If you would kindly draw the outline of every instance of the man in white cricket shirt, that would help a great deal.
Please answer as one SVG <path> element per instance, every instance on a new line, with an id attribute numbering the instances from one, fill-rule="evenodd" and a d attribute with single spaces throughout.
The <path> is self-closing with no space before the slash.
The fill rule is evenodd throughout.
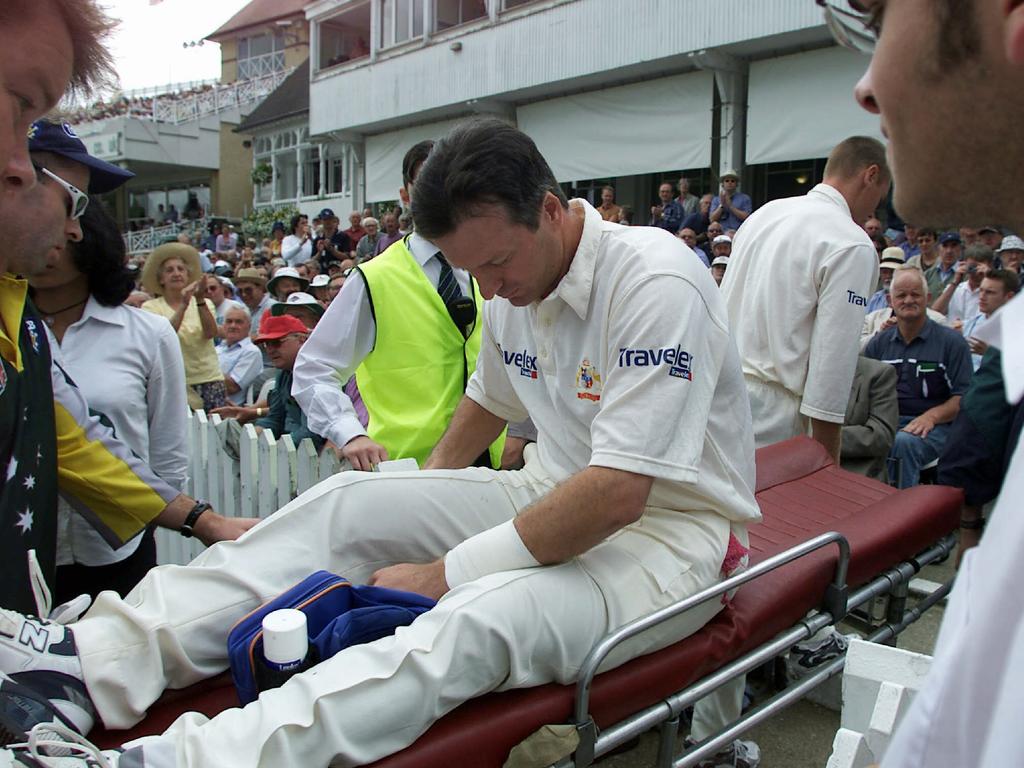
<path id="1" fill-rule="evenodd" d="M 124 727 L 138 721 L 166 687 L 183 687 L 226 668 L 226 633 L 239 617 L 319 568 L 371 583 L 441 598 L 437 606 L 391 637 L 344 650 L 245 707 L 215 716 L 184 715 L 165 734 L 132 742 L 124 753 L 106 753 L 112 767 L 350 765 L 370 763 L 413 742 L 434 720 L 467 699 L 492 690 L 573 681 L 593 643 L 618 626 L 714 584 L 743 565 L 747 522 L 757 521 L 753 441 L 739 359 L 728 333 L 724 303 L 707 271 L 670 232 L 609 224 L 584 200 L 567 201 L 532 139 L 493 118 L 463 124 L 438 143 L 419 173 L 413 206 L 418 229 L 441 249 L 452 266 L 470 270 L 488 301 L 478 365 L 447 432 L 420 473 L 339 473 L 298 498 L 233 545 L 212 547 L 187 566 L 155 568 L 124 601 L 106 592 L 80 621 L 64 627 L 0 611 L 0 672 L 17 671 L 22 685 L 31 686 L 33 675 L 83 679 L 95 713 L 108 727 Z M 538 441 L 526 449 L 524 470 L 503 472 L 469 465 L 509 422 L 529 417 L 538 427 Z M 717 598 L 625 648 L 608 665 L 672 643 L 702 627 L 723 605 Z M 707 701 L 708 715 L 694 725 L 694 737 L 738 714 L 740 700 L 723 696 Z M 0 753 L 0 766 L 32 765 L 21 747 Z M 758 764 L 732 744 L 726 757 L 732 766 Z M 27 633 L 46 639 L 41 648 L 25 648 L 14 639 Z"/>
<path id="2" fill-rule="evenodd" d="M 808 432 L 825 446 L 838 465 L 842 425 L 855 369 L 865 308 L 878 277 L 878 258 L 873 244 L 858 223 L 872 215 L 889 188 L 890 177 L 883 146 L 872 138 L 849 137 L 834 148 L 825 167 L 823 181 L 804 196 L 770 202 L 751 215 L 737 235 L 722 289 L 750 397 L 756 447 L 760 447 Z"/>

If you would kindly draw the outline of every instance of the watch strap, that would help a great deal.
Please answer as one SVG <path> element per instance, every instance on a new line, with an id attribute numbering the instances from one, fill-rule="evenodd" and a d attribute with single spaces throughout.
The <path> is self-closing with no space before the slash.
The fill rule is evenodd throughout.
<path id="1" fill-rule="evenodd" d="M 179 530 L 180 534 L 186 538 L 190 538 L 194 536 L 194 526 L 201 515 L 206 511 L 213 508 L 208 502 L 198 501 L 188 514 Z"/>

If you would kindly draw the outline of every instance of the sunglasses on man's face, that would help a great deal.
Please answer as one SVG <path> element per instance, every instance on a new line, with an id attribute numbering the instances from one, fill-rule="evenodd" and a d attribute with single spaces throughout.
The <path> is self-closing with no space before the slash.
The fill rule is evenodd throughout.
<path id="1" fill-rule="evenodd" d="M 872 5 L 861 0 L 815 0 L 823 9 L 826 25 L 836 42 L 845 48 L 869 55 L 873 53 L 881 28 L 883 5 L 880 1 Z"/>
<path id="2" fill-rule="evenodd" d="M 83 192 L 48 169 L 37 164 L 33 163 L 35 169 L 37 174 L 43 174 L 57 183 L 66 191 L 70 198 L 67 209 L 67 216 L 73 220 L 79 219 L 84 213 L 88 206 L 89 198 L 87 193 Z"/>

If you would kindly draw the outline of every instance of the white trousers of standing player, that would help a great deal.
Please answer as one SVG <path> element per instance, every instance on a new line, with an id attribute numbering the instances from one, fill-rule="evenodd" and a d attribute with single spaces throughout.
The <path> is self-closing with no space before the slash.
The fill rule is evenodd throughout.
<path id="1" fill-rule="evenodd" d="M 393 636 L 345 650 L 243 708 L 226 711 L 210 720 L 196 713 L 181 716 L 163 736 L 141 738 L 146 767 L 203 766 L 359 765 L 409 746 L 430 724 L 463 701 L 489 691 L 575 681 L 581 663 L 596 641 L 616 627 L 718 582 L 730 530 L 729 521 L 712 511 L 686 513 L 648 507 L 642 519 L 582 555 L 560 565 L 496 573 L 453 589 L 431 610 Z M 533 459 L 517 473 L 477 469 L 382 474 L 344 472 L 314 487 L 239 540 L 213 546 L 189 565 L 157 567 L 123 600 L 104 592 L 74 630 L 87 687 L 99 714 L 107 727 L 127 727 L 137 722 L 165 688 L 182 688 L 226 669 L 226 636 L 237 619 L 319 568 L 363 582 L 377 569 L 396 562 L 430 562 L 473 534 L 506 521 L 555 487 Z M 722 607 L 713 600 L 610 658 L 607 668 L 697 631 Z M 720 726 L 739 715 L 739 703 L 731 693 L 704 703 L 705 719 Z M 742 525 L 735 532 L 746 543 Z"/>
<path id="2" fill-rule="evenodd" d="M 809 434 L 810 419 L 800 413 L 801 398 L 775 382 L 770 382 L 745 374 L 744 378 L 750 402 L 755 443 L 755 447 L 759 448 L 797 436 Z"/>

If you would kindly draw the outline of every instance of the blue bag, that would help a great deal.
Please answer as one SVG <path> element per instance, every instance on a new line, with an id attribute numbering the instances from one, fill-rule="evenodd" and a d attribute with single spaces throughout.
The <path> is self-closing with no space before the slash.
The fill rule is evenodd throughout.
<path id="1" fill-rule="evenodd" d="M 228 654 L 232 676 L 242 705 L 256 700 L 260 689 L 259 680 L 264 669 L 262 618 L 272 611 L 285 608 L 296 608 L 306 615 L 311 651 L 316 661 L 327 659 L 346 647 L 372 641 L 392 634 L 397 627 L 408 625 L 418 616 L 434 606 L 436 601 L 417 594 L 379 587 L 352 584 L 344 578 L 322 570 L 314 573 L 281 595 L 240 619 L 231 630 L 228 637 Z"/>

